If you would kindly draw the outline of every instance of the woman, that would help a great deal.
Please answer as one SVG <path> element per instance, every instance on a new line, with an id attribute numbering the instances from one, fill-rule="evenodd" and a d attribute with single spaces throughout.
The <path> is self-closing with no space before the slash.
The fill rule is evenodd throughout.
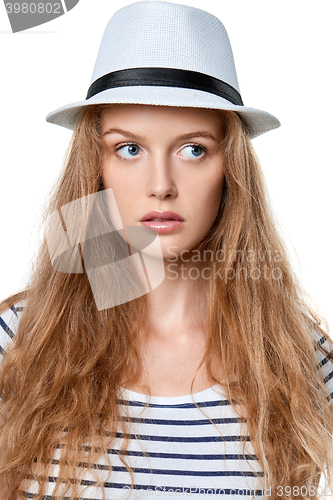
<path id="1" fill-rule="evenodd" d="M 45 215 L 45 237 L 27 288 L 1 304 L 1 389 L 0 474 L 3 497 L 10 500 L 22 498 L 130 498 L 169 495 L 206 495 L 223 497 L 318 498 L 318 479 L 333 459 L 329 443 L 333 433 L 330 394 L 333 390 L 330 340 L 316 312 L 311 309 L 289 263 L 287 253 L 272 220 L 262 175 L 250 139 L 280 125 L 276 117 L 242 105 L 228 37 L 220 21 L 204 11 L 181 5 L 152 1 L 135 3 L 118 11 L 111 19 L 104 34 L 86 101 L 67 105 L 49 114 L 47 120 L 74 129 L 68 158 Z"/>

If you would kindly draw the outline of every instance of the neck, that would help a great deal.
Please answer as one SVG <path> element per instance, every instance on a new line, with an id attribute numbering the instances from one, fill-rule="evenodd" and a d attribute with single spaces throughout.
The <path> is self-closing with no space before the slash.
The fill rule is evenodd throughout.
<path id="1" fill-rule="evenodd" d="M 176 331 L 175 328 L 179 331 L 179 327 L 193 331 L 198 330 L 202 331 L 206 330 L 208 315 L 206 294 L 207 280 L 204 279 L 202 273 L 202 262 L 194 262 L 188 257 L 185 259 L 178 258 L 177 261 L 165 260 L 165 278 L 162 283 L 148 294 L 149 324 L 154 328 L 170 332 Z"/>

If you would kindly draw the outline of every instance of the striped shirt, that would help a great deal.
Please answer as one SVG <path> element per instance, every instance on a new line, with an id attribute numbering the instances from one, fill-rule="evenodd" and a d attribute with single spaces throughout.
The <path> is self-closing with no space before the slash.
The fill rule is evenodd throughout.
<path id="1" fill-rule="evenodd" d="M 222 388 L 218 385 L 192 395 L 200 409 L 194 405 L 191 395 L 172 397 L 161 397 L 151 396 L 149 407 L 144 407 L 148 396 L 125 389 L 120 389 L 118 402 L 124 416 L 129 415 L 131 424 L 130 442 L 126 455 L 126 460 L 134 472 L 134 490 L 130 491 L 131 482 L 130 475 L 118 455 L 123 438 L 120 431 L 113 446 L 108 452 L 112 467 L 112 474 L 106 481 L 104 488 L 106 500 L 169 497 L 193 498 L 198 499 L 202 497 L 216 498 L 221 497 L 226 500 L 239 500 L 245 496 L 250 500 L 252 495 L 261 500 L 264 494 L 269 495 L 269 491 L 264 492 L 262 469 L 256 457 L 246 430 L 246 420 L 237 414 L 223 392 Z M 0 318 L 0 352 L 2 355 L 15 334 L 23 302 L 5 311 Z M 333 364 L 316 348 L 318 363 L 317 368 L 321 370 L 327 388 L 332 398 L 333 386 Z M 101 489 L 95 486 L 95 478 L 86 470 L 82 477 L 83 499 L 103 499 Z M 62 450 L 56 449 L 45 499 L 50 500 L 58 472 L 57 461 Z M 100 472 L 101 477 L 109 471 L 109 463 L 104 459 L 100 459 L 96 465 Z M 28 498 L 34 498 L 37 491 L 35 482 L 31 480 L 30 485 L 24 494 Z M 320 338 L 315 332 L 317 342 L 329 348 L 328 340 L 324 337 Z M 243 441 L 246 436 L 244 457 L 243 453 Z M 200 410 L 206 412 L 207 418 Z"/>

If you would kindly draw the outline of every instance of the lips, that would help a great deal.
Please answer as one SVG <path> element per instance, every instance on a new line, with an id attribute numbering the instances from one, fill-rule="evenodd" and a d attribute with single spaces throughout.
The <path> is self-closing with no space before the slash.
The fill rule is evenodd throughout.
<path id="1" fill-rule="evenodd" d="M 168 234 L 178 230 L 182 229 L 185 223 L 183 218 L 178 214 L 174 212 L 168 211 L 153 211 L 148 213 L 141 219 L 140 223 L 148 229 L 156 232 L 160 234 Z"/>
<path id="2" fill-rule="evenodd" d="M 168 211 L 152 211 L 143 216 L 143 217 L 140 221 L 140 222 L 151 221 L 156 221 L 160 222 L 165 221 L 171 221 L 171 220 L 184 222 L 184 220 L 180 215 L 174 212 Z"/>

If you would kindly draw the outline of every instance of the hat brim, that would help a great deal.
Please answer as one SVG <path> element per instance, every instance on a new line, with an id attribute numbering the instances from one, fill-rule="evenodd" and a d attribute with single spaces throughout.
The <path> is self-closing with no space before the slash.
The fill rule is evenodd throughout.
<path id="1" fill-rule="evenodd" d="M 199 90 L 175 87 L 151 86 L 126 86 L 106 90 L 95 95 L 89 99 L 65 105 L 49 113 L 46 118 L 47 122 L 56 124 L 67 128 L 73 130 L 78 116 L 82 109 L 87 106 L 94 104 L 139 104 L 167 106 L 205 108 L 227 110 L 234 111 L 240 114 L 247 126 L 249 134 L 252 139 L 281 125 L 278 119 L 270 113 L 253 108 L 235 105 L 221 97 L 211 93 Z"/>

